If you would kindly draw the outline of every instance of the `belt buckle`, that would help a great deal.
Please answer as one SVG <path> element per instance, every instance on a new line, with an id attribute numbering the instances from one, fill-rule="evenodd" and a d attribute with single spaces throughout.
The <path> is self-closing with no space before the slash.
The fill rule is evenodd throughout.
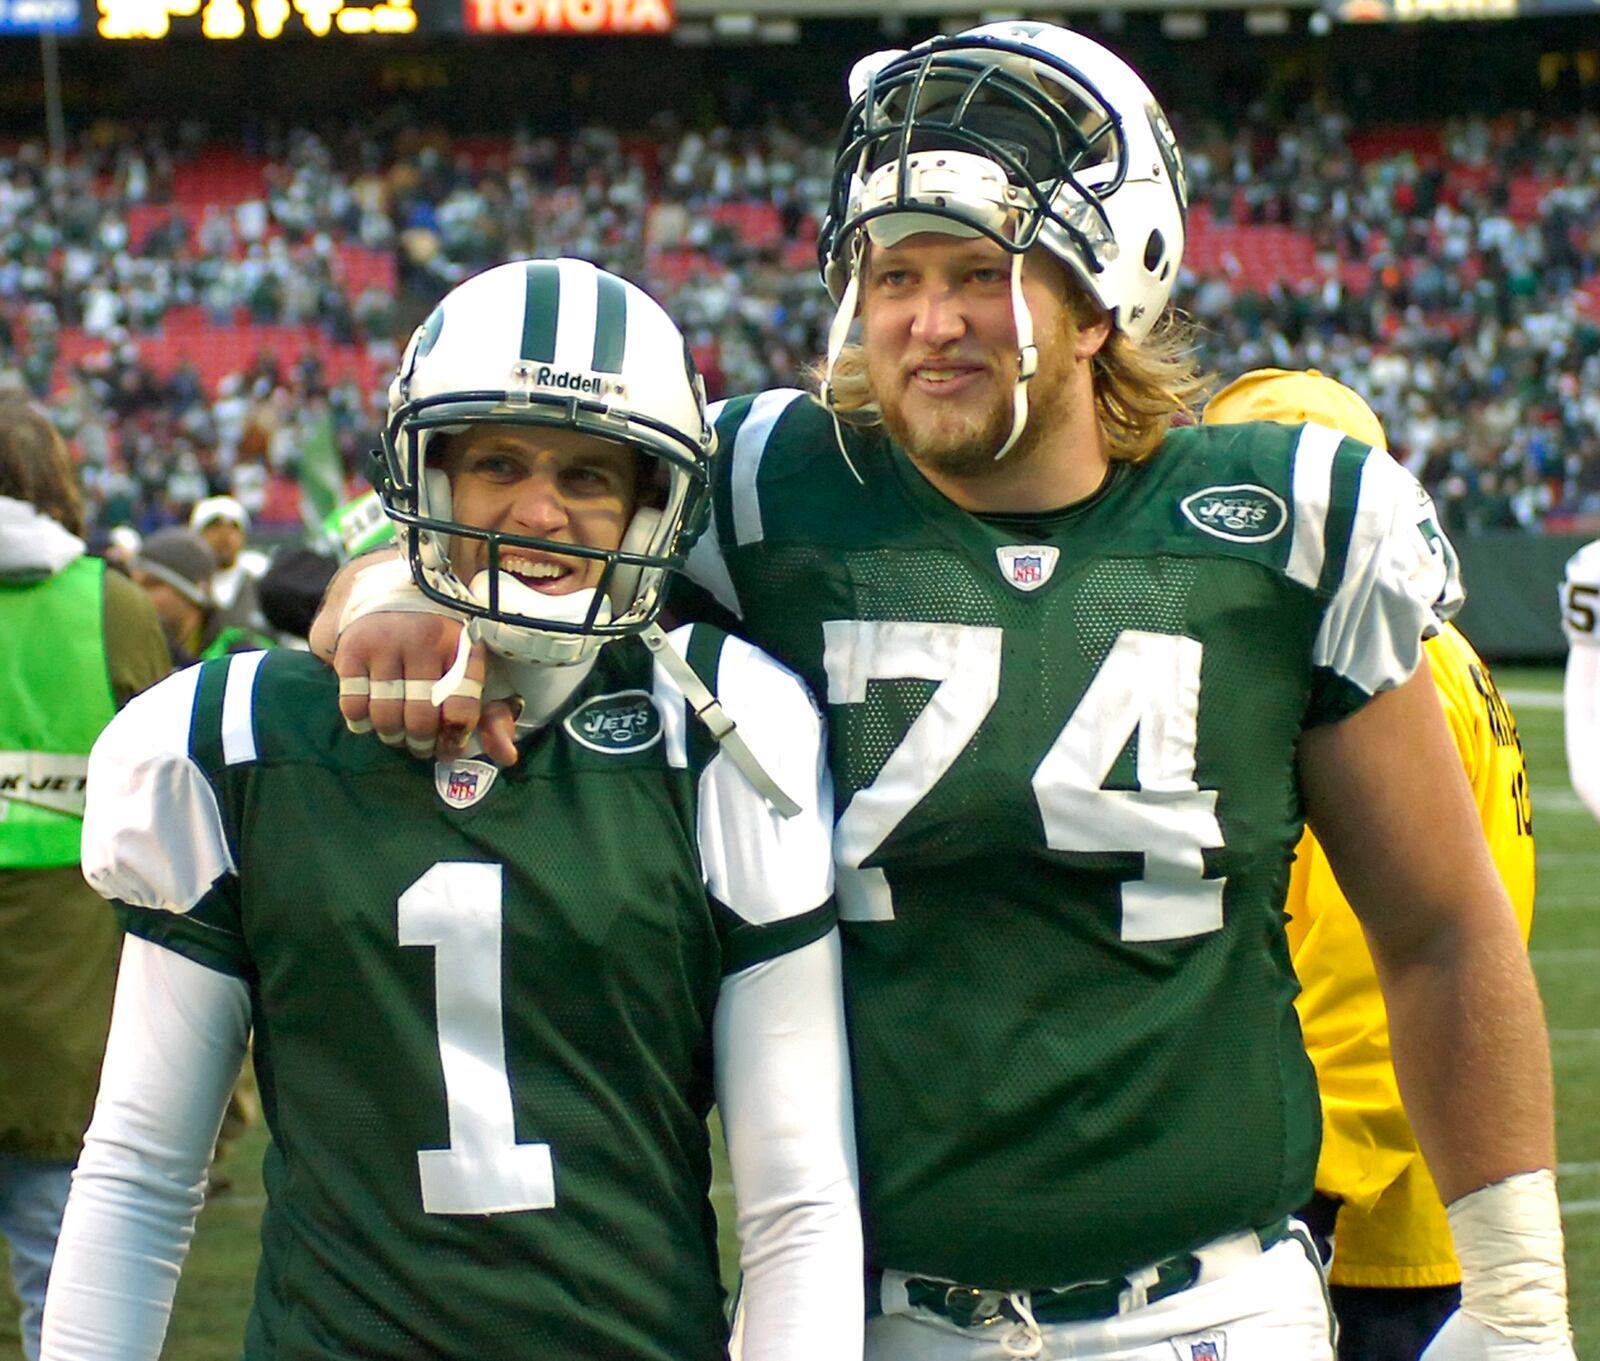
<path id="1" fill-rule="evenodd" d="M 1006 1316 L 1002 1307 L 1004 1297 L 1000 1292 L 971 1286 L 951 1285 L 945 1290 L 944 1305 L 946 1315 L 963 1328 L 983 1328 L 1005 1320 Z"/>

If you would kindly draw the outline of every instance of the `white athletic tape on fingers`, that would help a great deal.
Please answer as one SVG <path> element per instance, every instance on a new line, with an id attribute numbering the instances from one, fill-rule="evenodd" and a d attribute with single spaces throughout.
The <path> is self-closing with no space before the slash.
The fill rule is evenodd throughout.
<path id="1" fill-rule="evenodd" d="M 420 758 L 426 758 L 433 755 L 435 747 L 435 740 L 422 741 L 413 738 L 408 734 L 405 740 L 405 744 L 411 755 Z"/>
<path id="2" fill-rule="evenodd" d="M 364 676 L 339 676 L 339 697 L 354 696 L 366 697 L 370 694 L 369 677 Z"/>
<path id="3" fill-rule="evenodd" d="M 379 731 L 377 735 L 384 744 L 392 748 L 399 748 L 405 746 L 405 738 L 403 734 L 395 734 Z"/>
<path id="4" fill-rule="evenodd" d="M 365 735 L 373 731 L 374 725 L 369 718 L 354 719 L 346 718 L 345 723 L 348 730 L 354 735 Z"/>
<path id="5" fill-rule="evenodd" d="M 467 680 L 466 672 L 474 640 L 475 630 L 470 622 L 462 629 L 455 657 L 450 668 L 430 688 L 431 703 L 436 707 L 440 707 L 450 698 L 457 695 L 478 698 L 482 692 L 481 682 Z M 476 694 L 468 688 L 476 686 Z"/>
<path id="6" fill-rule="evenodd" d="M 423 680 L 370 680 L 367 692 L 371 700 L 378 701 L 432 702 L 433 683 Z"/>

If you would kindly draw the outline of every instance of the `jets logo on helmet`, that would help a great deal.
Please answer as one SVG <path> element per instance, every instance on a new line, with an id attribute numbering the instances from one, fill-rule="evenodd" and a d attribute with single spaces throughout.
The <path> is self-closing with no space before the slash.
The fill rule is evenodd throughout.
<path id="1" fill-rule="evenodd" d="M 479 633 L 491 648 L 522 660 L 559 664 L 581 662 L 607 639 L 645 631 L 659 612 L 666 572 L 678 568 L 705 519 L 714 434 L 706 416 L 704 388 L 681 334 L 661 307 L 635 286 L 580 259 L 517 261 L 492 268 L 453 289 L 412 337 L 390 389 L 380 492 L 386 512 L 401 525 L 416 584 L 433 600 L 480 620 Z M 452 518 L 450 480 L 429 456 L 433 436 L 481 423 L 566 428 L 632 448 L 644 462 L 641 484 L 646 489 L 617 550 L 608 550 L 467 526 Z M 540 595 L 498 568 L 502 549 L 511 547 L 602 560 L 599 589 L 563 597 Z M 451 569 L 448 544 L 454 537 L 478 539 L 486 546 L 487 570 L 465 583 Z"/>

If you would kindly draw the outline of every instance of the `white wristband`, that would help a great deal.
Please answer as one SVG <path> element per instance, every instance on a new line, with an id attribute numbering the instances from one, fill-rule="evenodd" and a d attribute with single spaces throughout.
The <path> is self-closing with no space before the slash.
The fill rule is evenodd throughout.
<path id="1" fill-rule="evenodd" d="M 465 677 L 466 663 L 472 640 L 469 619 L 423 593 L 414 581 L 408 561 L 393 557 L 378 560 L 355 575 L 338 627 L 339 637 L 358 619 L 373 613 L 421 613 L 456 619 L 464 625 L 455 665 L 437 682 L 407 681 L 399 692 L 393 688 L 401 682 L 371 681 L 369 691 L 355 688 L 363 678 L 342 678 L 340 694 L 368 693 L 375 699 L 422 700 L 438 706 L 452 696 L 480 697 L 482 685 Z M 366 724 L 352 731 L 368 731 Z"/>
<path id="2" fill-rule="evenodd" d="M 354 578 L 338 627 L 340 636 L 358 619 L 368 614 L 382 612 L 406 612 L 432 614 L 464 620 L 465 616 L 430 598 L 417 587 L 408 562 L 400 558 L 386 557 L 360 570 Z"/>
<path id="3" fill-rule="evenodd" d="M 1569 1332 L 1563 1232 L 1554 1172 L 1545 1169 L 1517 1174 L 1463 1196 L 1446 1208 L 1462 1275 L 1462 1313 L 1505 1337 L 1536 1343 L 1564 1342 Z"/>

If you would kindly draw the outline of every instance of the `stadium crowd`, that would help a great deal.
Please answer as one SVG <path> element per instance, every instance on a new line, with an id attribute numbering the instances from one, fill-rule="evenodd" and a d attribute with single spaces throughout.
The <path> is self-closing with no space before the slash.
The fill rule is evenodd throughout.
<path id="1" fill-rule="evenodd" d="M 684 130 L 666 121 L 638 136 L 592 127 L 565 138 L 456 139 L 377 123 L 324 134 L 302 129 L 220 149 L 197 124 L 171 130 L 90 128 L 60 168 L 28 144 L 0 158 L 0 361 L 7 383 L 46 401 L 81 456 L 94 519 L 148 529 L 181 519 L 202 495 L 227 492 L 268 523 L 296 519 L 292 479 L 300 451 L 329 418 L 348 470 L 357 473 L 384 409 L 380 380 L 417 300 L 509 256 L 564 253 L 593 259 L 648 286 L 681 322 L 715 396 L 788 381 L 821 347 L 830 309 L 814 269 L 815 215 L 826 201 L 832 138 L 812 117 L 788 111 L 764 128 Z M 1385 140 L 1358 133 L 1338 110 L 1321 108 L 1284 127 L 1262 119 L 1235 131 L 1182 127 L 1192 188 L 1191 247 L 1180 299 L 1202 326 L 1208 364 L 1225 377 L 1255 366 L 1318 367 L 1370 395 L 1400 455 L 1433 491 L 1451 528 L 1528 528 L 1600 513 L 1600 124 L 1472 119 Z M 189 353 L 151 355 L 152 339 L 197 313 L 215 333 L 322 336 L 298 354 L 268 340 L 252 361 L 219 375 Z M 184 169 L 219 157 L 260 167 L 231 202 L 199 203 L 176 193 Z M 1273 229 L 1293 247 L 1285 264 L 1263 267 L 1249 229 Z M 348 250 L 393 259 L 392 279 L 352 278 Z M 332 354 L 356 356 L 335 375 L 324 367 Z"/>

